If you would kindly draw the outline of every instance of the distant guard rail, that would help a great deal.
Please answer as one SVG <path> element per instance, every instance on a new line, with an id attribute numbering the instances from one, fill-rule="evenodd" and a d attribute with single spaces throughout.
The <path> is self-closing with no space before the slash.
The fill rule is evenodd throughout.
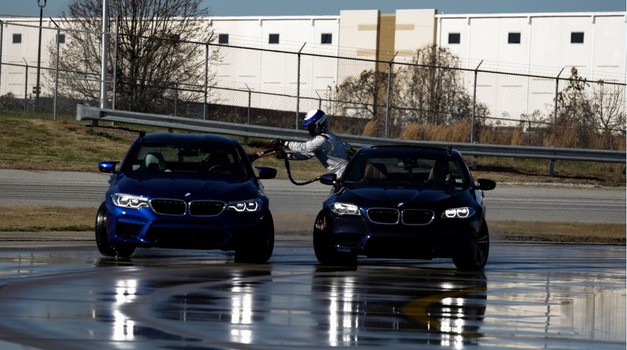
<path id="1" fill-rule="evenodd" d="M 195 119 L 164 115 L 141 113 L 108 109 L 104 109 L 78 104 L 76 117 L 78 121 L 88 120 L 118 122 L 164 128 L 244 137 L 265 139 L 276 138 L 299 140 L 306 140 L 309 136 L 308 132 L 303 130 L 290 129 Z M 342 134 L 338 136 L 352 145 L 357 146 L 398 144 L 403 145 L 416 145 L 440 147 L 452 147 L 460 151 L 463 155 L 501 157 L 546 159 L 550 161 L 561 160 L 620 163 L 626 163 L 626 151 L 617 151 L 547 147 L 498 145 L 405 140 L 368 137 Z"/>

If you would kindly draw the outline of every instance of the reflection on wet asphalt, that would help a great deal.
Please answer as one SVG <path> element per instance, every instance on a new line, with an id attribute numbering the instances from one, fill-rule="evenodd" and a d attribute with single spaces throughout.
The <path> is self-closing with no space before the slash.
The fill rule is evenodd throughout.
<path id="1" fill-rule="evenodd" d="M 343 347 L 386 348 L 460 348 L 480 346 L 498 348 L 625 349 L 625 246 L 613 246 L 493 244 L 490 262 L 483 273 L 457 272 L 450 261 L 362 260 L 356 268 L 331 268 L 318 266 L 308 240 L 279 242 L 270 263 L 266 265 L 235 264 L 231 255 L 219 252 L 160 250 L 139 250 L 136 257 L 128 260 L 102 259 L 90 242 L 67 247 L 0 248 L 0 348 L 86 349 L 221 349 L 244 348 L 275 349 Z"/>

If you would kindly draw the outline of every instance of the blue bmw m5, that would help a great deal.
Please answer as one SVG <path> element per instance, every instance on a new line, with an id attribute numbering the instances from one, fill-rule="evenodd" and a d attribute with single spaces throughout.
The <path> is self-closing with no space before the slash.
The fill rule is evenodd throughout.
<path id="1" fill-rule="evenodd" d="M 276 177 L 276 169 L 263 167 L 253 168 L 250 160 L 243 148 L 236 140 L 214 135 L 158 133 L 154 134 L 141 134 L 133 143 L 118 168 L 118 161 L 99 162 L 99 170 L 110 174 L 110 186 L 97 213 L 95 223 L 95 236 L 98 249 L 105 256 L 130 257 L 137 247 L 235 250 L 235 262 L 264 263 L 271 257 L 274 245 L 274 223 L 260 179 Z"/>
<path id="2" fill-rule="evenodd" d="M 474 180 L 460 152 L 452 149 L 408 146 L 373 146 L 362 148 L 353 156 L 341 178 L 337 179 L 333 174 L 323 175 L 320 180 L 323 184 L 333 185 L 333 189 L 316 218 L 313 233 L 315 255 L 321 264 L 355 265 L 358 254 L 370 257 L 431 259 L 436 258 L 451 258 L 459 270 L 482 270 L 488 260 L 489 240 L 488 226 L 485 219 L 484 191 L 495 188 L 495 182 L 487 179 Z"/>

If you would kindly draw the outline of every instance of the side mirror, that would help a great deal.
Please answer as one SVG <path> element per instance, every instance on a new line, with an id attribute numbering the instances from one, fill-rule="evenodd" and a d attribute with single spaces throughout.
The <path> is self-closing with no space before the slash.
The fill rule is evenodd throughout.
<path id="1" fill-rule="evenodd" d="M 487 191 L 488 190 L 493 190 L 496 186 L 496 182 L 492 180 L 488 179 L 483 179 L 479 178 L 481 179 L 477 179 L 477 187 L 478 189 Z"/>
<path id="2" fill-rule="evenodd" d="M 102 161 L 104 162 L 99 162 L 98 167 L 101 172 L 106 173 L 116 173 L 116 165 L 120 162 L 114 161 Z"/>
<path id="3" fill-rule="evenodd" d="M 321 176 L 320 176 L 319 180 L 322 184 L 329 185 L 334 185 L 337 179 L 336 174 L 332 173 L 328 173 Z"/>
<path id="4" fill-rule="evenodd" d="M 258 173 L 258 178 L 261 179 L 271 179 L 275 178 L 277 174 L 277 170 L 275 168 L 260 166 L 256 167 L 255 168 L 257 169 Z"/>

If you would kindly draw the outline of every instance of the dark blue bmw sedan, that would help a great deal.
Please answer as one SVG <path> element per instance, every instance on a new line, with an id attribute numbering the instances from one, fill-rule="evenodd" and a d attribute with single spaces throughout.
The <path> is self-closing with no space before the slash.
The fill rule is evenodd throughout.
<path id="1" fill-rule="evenodd" d="M 314 226 L 314 251 L 321 264 L 355 265 L 358 254 L 370 257 L 431 259 L 436 258 L 451 258 L 459 270 L 481 270 L 487 262 L 489 250 L 489 236 L 482 191 L 495 188 L 495 182 L 487 179 L 474 180 L 460 152 L 452 149 L 408 146 L 373 146 L 363 148 L 353 156 L 341 178 L 337 179 L 331 174 L 323 175 L 320 182 L 334 186 L 317 217 Z"/>
<path id="2" fill-rule="evenodd" d="M 110 186 L 96 215 L 95 232 L 97 247 L 104 256 L 130 257 L 137 247 L 152 248 L 215 249 L 235 251 L 235 260 L 239 262 L 265 262 L 271 257 L 274 245 L 274 226 L 268 200 L 259 179 L 276 177 L 276 169 L 259 167 L 255 173 L 249 158 L 240 144 L 232 139 L 213 135 L 157 133 L 153 134 L 142 134 L 133 142 L 118 169 L 118 162 L 108 161 L 99 163 L 99 171 L 111 173 Z"/>

